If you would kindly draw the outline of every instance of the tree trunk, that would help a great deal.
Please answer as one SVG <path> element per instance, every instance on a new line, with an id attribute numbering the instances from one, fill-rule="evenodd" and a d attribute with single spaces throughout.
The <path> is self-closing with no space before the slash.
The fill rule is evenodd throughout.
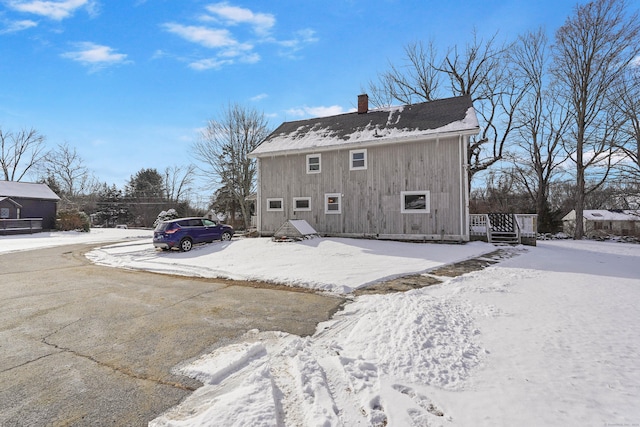
<path id="1" fill-rule="evenodd" d="M 574 240 L 581 240 L 584 236 L 584 221 L 583 217 L 585 197 L 585 177 L 584 168 L 581 163 L 582 159 L 582 152 L 580 149 L 578 152 L 579 163 L 577 169 L 577 177 L 576 200 L 575 206 L 576 220 L 576 225 L 574 235 Z"/>

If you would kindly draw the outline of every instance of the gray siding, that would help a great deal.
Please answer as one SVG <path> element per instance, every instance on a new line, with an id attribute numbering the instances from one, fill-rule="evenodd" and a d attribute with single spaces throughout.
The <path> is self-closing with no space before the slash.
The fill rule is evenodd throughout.
<path id="1" fill-rule="evenodd" d="M 306 154 L 260 158 L 259 175 L 260 231 L 264 234 L 272 234 L 288 219 L 304 219 L 320 233 L 328 235 L 354 235 L 399 238 L 406 237 L 459 240 L 465 235 L 466 219 L 465 177 L 462 164 L 466 156 L 458 136 L 445 139 L 367 147 L 367 170 L 350 170 L 350 147 L 339 150 L 321 152 L 321 174 L 306 174 Z M 401 191 L 430 191 L 430 213 L 401 213 Z M 342 195 L 341 214 L 326 214 L 324 201 L 326 193 L 338 193 Z M 311 212 L 302 212 L 293 210 L 293 197 L 311 197 Z M 277 212 L 266 211 L 268 198 L 283 198 L 283 211 Z"/>

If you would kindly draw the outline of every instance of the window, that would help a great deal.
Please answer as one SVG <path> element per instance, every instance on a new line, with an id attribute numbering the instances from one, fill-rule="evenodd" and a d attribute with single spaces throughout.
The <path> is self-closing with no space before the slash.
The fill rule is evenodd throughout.
<path id="1" fill-rule="evenodd" d="M 10 212 L 9 208 L 0 208 L 0 218 L 5 219 L 9 218 Z"/>
<path id="2" fill-rule="evenodd" d="M 429 213 L 430 209 L 430 195 L 429 191 L 402 191 L 401 194 L 401 213 Z"/>
<path id="3" fill-rule="evenodd" d="M 283 199 L 281 198 L 267 198 L 267 211 L 283 211 Z"/>
<path id="4" fill-rule="evenodd" d="M 321 171 L 321 155 L 319 154 L 310 154 L 306 156 L 307 172 L 307 174 L 318 173 L 322 172 Z"/>
<path id="5" fill-rule="evenodd" d="M 341 214 L 341 193 L 329 193 L 325 195 L 325 214 Z"/>
<path id="6" fill-rule="evenodd" d="M 294 207 L 293 210 L 296 211 L 311 211 L 311 198 L 309 197 L 294 197 L 293 200 Z"/>
<path id="7" fill-rule="evenodd" d="M 350 150 L 349 154 L 350 156 L 350 170 L 363 170 L 367 169 L 367 152 L 366 148 L 361 150 Z"/>

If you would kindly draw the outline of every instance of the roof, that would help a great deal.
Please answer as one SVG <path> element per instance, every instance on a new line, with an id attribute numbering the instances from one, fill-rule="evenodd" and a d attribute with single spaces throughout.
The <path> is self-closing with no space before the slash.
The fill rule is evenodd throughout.
<path id="1" fill-rule="evenodd" d="M 604 209 L 600 210 L 583 210 L 583 218 L 587 220 L 596 221 L 640 221 L 640 210 L 631 210 L 611 209 L 609 210 Z M 575 210 L 573 210 L 562 219 L 565 220 L 575 220 Z"/>
<path id="2" fill-rule="evenodd" d="M 31 183 L 11 181 L 0 181 L 0 196 L 19 198 L 37 199 L 46 200 L 61 200 L 45 183 Z"/>
<path id="3" fill-rule="evenodd" d="M 10 198 L 8 197 L 0 197 L 0 202 L 7 200 L 7 201 L 12 203 L 13 204 L 17 207 L 21 208 L 23 206 L 21 205 Z"/>
<path id="4" fill-rule="evenodd" d="M 332 116 L 283 123 L 273 132 L 251 153 L 252 158 L 267 154 L 284 154 L 295 151 L 312 151 L 319 148 L 329 149 L 338 146 L 400 142 L 428 136 L 435 136 L 448 133 L 461 133 L 476 134 L 480 129 L 470 96 L 461 96 L 416 104 L 372 110 L 362 114 L 356 112 Z"/>

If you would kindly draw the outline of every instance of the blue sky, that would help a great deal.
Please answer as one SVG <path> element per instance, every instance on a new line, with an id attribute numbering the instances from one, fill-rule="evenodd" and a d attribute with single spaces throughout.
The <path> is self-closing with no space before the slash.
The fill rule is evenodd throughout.
<path id="1" fill-rule="evenodd" d="M 208 119 L 216 117 L 227 104 L 236 102 L 264 112 L 273 128 L 285 121 L 349 111 L 354 108 L 360 91 L 391 63 L 400 64 L 406 44 L 434 39 L 439 46 L 465 45 L 474 29 L 484 38 L 495 34 L 506 39 L 543 25 L 551 35 L 573 11 L 576 0 L 507 1 L 295 0 L 261 1 L 136 0 L 126 1 L 69 0 L 61 1 L 31 0 L 0 0 L 0 126 L 5 132 L 34 127 L 46 136 L 49 147 L 65 142 L 76 149 L 99 180 L 121 186 L 141 168 L 157 168 L 190 163 L 189 149 Z"/>

